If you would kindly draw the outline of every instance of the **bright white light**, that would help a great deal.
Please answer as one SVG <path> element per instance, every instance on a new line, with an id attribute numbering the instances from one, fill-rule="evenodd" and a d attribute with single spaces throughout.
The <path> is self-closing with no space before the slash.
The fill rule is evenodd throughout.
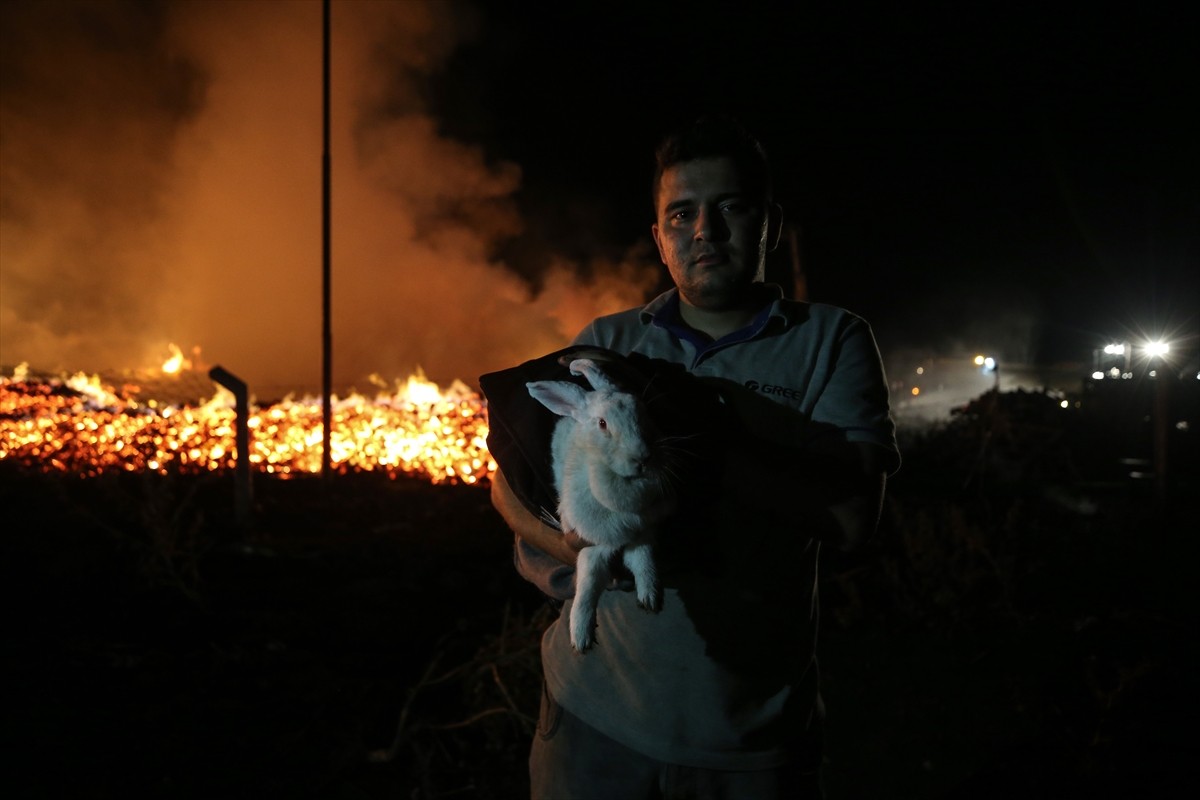
<path id="1" fill-rule="evenodd" d="M 1146 354 L 1152 357 L 1159 357 L 1164 356 L 1169 353 L 1170 347 L 1169 343 L 1161 341 L 1154 341 L 1146 344 L 1143 349 Z"/>
<path id="2" fill-rule="evenodd" d="M 918 367 L 915 372 L 919 375 L 923 375 L 924 371 L 924 367 Z"/>
<path id="3" fill-rule="evenodd" d="M 1060 402 L 1060 407 L 1064 409 L 1068 408 L 1069 406 L 1069 401 L 1065 399 Z"/>
<path id="4" fill-rule="evenodd" d="M 1115 379 L 1121 377 L 1121 370 L 1115 367 L 1109 370 L 1109 375 Z"/>
<path id="5" fill-rule="evenodd" d="M 989 371 L 994 369 L 996 365 L 995 359 L 991 357 L 985 358 L 983 363 L 984 369 Z"/>
<path id="6" fill-rule="evenodd" d="M 1104 347 L 1105 354 L 1112 355 L 1123 355 L 1125 352 L 1125 344 L 1115 344 L 1109 344 Z"/>
<path id="7" fill-rule="evenodd" d="M 977 355 L 974 359 L 974 363 L 978 366 L 983 366 L 986 358 L 982 355 Z"/>
<path id="8" fill-rule="evenodd" d="M 1092 373 L 1092 378 L 1095 380 L 1100 380 L 1104 379 L 1105 375 L 1102 371 L 1096 371 Z M 1198 378 L 1200 378 L 1200 374 L 1198 374 Z"/>

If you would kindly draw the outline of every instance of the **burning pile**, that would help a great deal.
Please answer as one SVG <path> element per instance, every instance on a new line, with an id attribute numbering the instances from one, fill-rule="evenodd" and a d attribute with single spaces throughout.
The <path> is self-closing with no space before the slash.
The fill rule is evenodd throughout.
<path id="1" fill-rule="evenodd" d="M 217 385 L 210 400 L 193 405 L 137 399 L 143 390 L 134 382 L 117 387 L 81 373 L 69 378 L 31 378 L 25 368 L 18 368 L 11 377 L 0 377 L 0 462 L 15 463 L 24 468 L 89 476 L 118 471 L 195 474 L 233 469 L 236 460 L 234 396 Z M 443 391 L 419 372 L 387 391 L 378 377 L 373 379 L 381 388 L 374 398 L 355 393 L 343 398 L 332 396 L 330 463 L 335 472 L 382 472 L 392 478 L 406 475 L 424 478 L 434 483 L 475 483 L 489 479 L 496 467 L 487 450 L 486 402 L 459 380 Z M 249 425 L 251 470 L 283 476 L 321 472 L 323 428 L 321 397 L 290 398 L 266 407 L 250 406 Z"/>

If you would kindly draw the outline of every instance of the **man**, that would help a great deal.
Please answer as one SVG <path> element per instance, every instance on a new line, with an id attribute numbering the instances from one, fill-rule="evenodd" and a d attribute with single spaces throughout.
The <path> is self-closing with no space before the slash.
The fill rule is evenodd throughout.
<path id="1" fill-rule="evenodd" d="M 815 654 L 818 554 L 821 542 L 849 551 L 868 539 L 878 523 L 886 476 L 900 466 L 883 370 L 871 329 L 861 318 L 833 306 L 785 301 L 779 288 L 762 283 L 766 255 L 778 241 L 782 210 L 773 202 L 767 158 L 760 144 L 733 119 L 706 116 L 665 139 L 657 153 L 652 236 L 676 287 L 640 307 L 594 320 L 573 342 L 681 366 L 695 387 L 719 393 L 724 408 L 721 456 L 684 477 L 697 487 L 662 537 L 657 555 L 665 591 L 661 611 L 645 613 L 632 592 L 615 585 L 600 601 L 595 646 L 585 653 L 573 651 L 568 634 L 572 566 L 581 543 L 572 531 L 561 532 L 532 514 L 499 472 L 492 486 L 493 503 L 517 535 L 516 562 L 521 574 L 567 606 L 542 638 L 545 695 L 529 764 L 534 799 L 705 798 L 747 800 L 819 797 L 821 704 Z"/>

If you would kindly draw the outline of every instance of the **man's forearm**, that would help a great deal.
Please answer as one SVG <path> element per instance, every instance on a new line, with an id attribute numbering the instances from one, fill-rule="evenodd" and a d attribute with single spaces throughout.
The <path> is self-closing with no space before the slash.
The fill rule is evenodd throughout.
<path id="1" fill-rule="evenodd" d="M 577 557 L 577 550 L 571 546 L 561 532 L 546 524 L 528 510 L 512 490 L 502 472 L 497 470 L 492 479 L 491 500 L 493 505 L 514 533 L 529 544 L 565 564 L 574 565 Z"/>

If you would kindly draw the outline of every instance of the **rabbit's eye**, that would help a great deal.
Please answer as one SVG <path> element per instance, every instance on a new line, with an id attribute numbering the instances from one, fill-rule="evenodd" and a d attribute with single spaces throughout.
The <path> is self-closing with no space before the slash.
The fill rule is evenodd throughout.
<path id="1" fill-rule="evenodd" d="M 608 427 L 606 419 L 600 418 L 598 421 L 599 430 L 603 431 L 607 431 L 607 427 Z"/>

